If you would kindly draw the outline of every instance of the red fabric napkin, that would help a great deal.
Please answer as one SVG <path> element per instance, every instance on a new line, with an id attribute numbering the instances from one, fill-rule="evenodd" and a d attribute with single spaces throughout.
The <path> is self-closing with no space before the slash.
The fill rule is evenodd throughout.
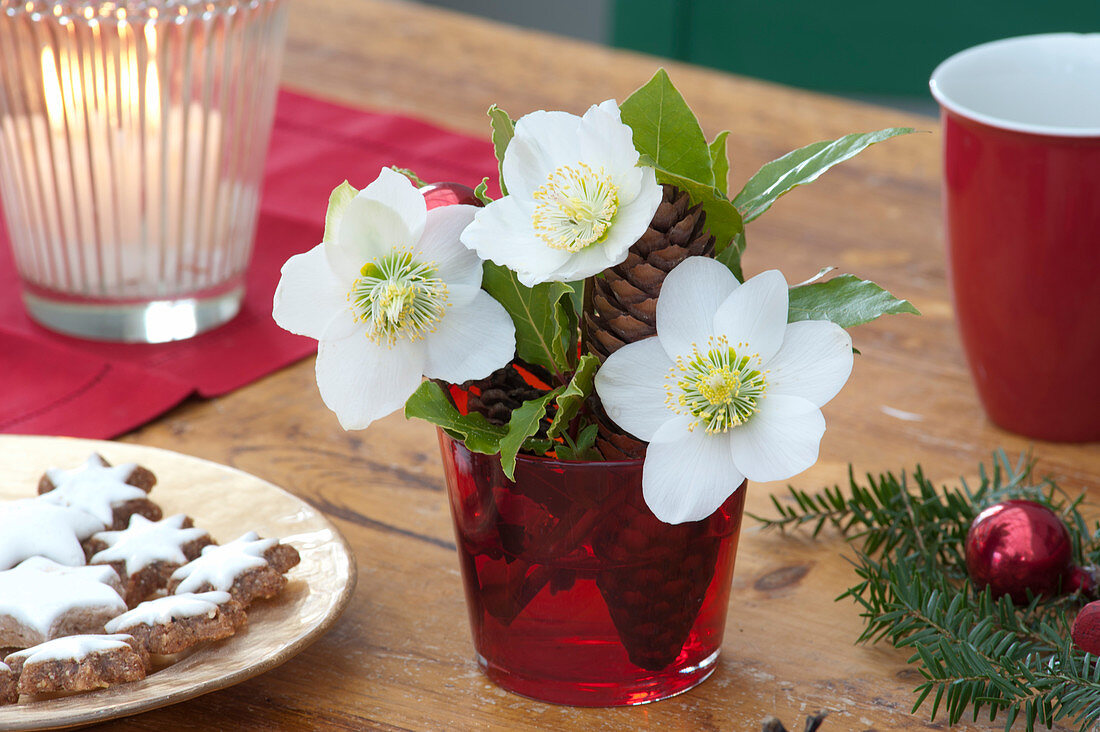
<path id="1" fill-rule="evenodd" d="M 152 345 L 100 343 L 56 334 L 33 323 L 24 311 L 5 226 L 0 225 L 0 432 L 111 438 L 142 425 L 194 393 L 206 397 L 227 393 L 308 355 L 316 349 L 315 341 L 283 332 L 271 320 L 271 301 L 284 260 L 319 243 L 329 192 L 345 178 L 358 188 L 374 179 L 383 165 L 411 168 L 428 181 L 454 180 L 473 186 L 496 171 L 490 142 L 468 137 L 407 117 L 355 110 L 283 90 L 280 94 L 265 172 L 263 199 L 244 304 L 239 315 L 222 327 L 186 341 Z"/>

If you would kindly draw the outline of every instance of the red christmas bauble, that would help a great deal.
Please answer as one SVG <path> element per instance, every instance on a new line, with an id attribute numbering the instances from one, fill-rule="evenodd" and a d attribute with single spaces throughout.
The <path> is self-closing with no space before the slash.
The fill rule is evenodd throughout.
<path id="1" fill-rule="evenodd" d="M 419 188 L 426 201 L 428 210 L 442 206 L 457 204 L 462 204 L 478 206 L 483 206 L 482 202 L 477 198 L 472 188 L 463 184 L 452 182 L 437 182 Z"/>
<path id="2" fill-rule="evenodd" d="M 1071 541 L 1068 530 L 1060 518 L 1049 508 L 1029 500 L 1010 500 L 991 506 L 980 513 L 970 527 L 966 541 L 966 564 L 971 580 L 978 589 L 989 586 L 995 596 L 1009 595 L 1015 604 L 1026 604 L 1028 589 L 1035 595 L 1053 596 L 1061 589 L 1070 589 L 1068 580 L 1073 570 Z"/>
<path id="3" fill-rule="evenodd" d="M 1086 605 L 1080 610 L 1073 623 L 1071 631 L 1071 636 L 1075 645 L 1082 650 L 1095 655 L 1100 655 L 1100 601 L 1095 601 Z"/>

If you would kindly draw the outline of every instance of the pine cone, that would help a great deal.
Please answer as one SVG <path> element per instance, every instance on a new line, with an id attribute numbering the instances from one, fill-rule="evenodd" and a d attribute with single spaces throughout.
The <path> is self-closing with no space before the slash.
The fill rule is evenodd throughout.
<path id="1" fill-rule="evenodd" d="M 546 391 L 529 384 L 516 368 L 513 362 L 491 373 L 487 378 L 468 381 L 459 386 L 467 392 L 467 409 L 471 412 L 480 412 L 494 425 L 505 425 L 510 420 L 512 412 L 524 402 L 542 396 Z M 524 364 L 525 368 L 538 378 L 548 382 L 550 376 L 540 369 Z"/>
<path id="2" fill-rule="evenodd" d="M 697 618 L 714 575 L 720 541 L 707 533 L 707 525 L 701 521 L 669 526 L 657 519 L 645 504 L 640 493 L 629 497 L 617 512 L 613 525 L 599 535 L 601 539 L 594 549 L 608 567 L 598 573 L 596 581 L 630 661 L 641 668 L 657 672 L 673 663 L 679 655 Z"/>
<path id="3" fill-rule="evenodd" d="M 667 273 L 689 256 L 713 256 L 715 240 L 705 225 L 706 216 L 699 206 L 691 207 L 688 194 L 675 186 L 663 185 L 663 199 L 648 229 L 630 249 L 626 261 L 607 270 L 604 277 L 593 278 L 582 322 L 582 335 L 586 351 L 595 354 L 601 361 L 622 346 L 656 334 L 655 319 L 656 302 Z"/>
<path id="4" fill-rule="evenodd" d="M 691 206 L 688 194 L 675 186 L 663 185 L 663 198 L 648 229 L 631 248 L 624 262 L 607 270 L 604 276 L 593 278 L 587 291 L 582 320 L 582 339 L 585 351 L 596 355 L 601 363 L 618 348 L 656 334 L 656 302 L 667 273 L 689 256 L 713 256 L 715 238 L 705 226 L 706 215 L 699 206 Z M 600 430 L 596 446 L 607 460 L 625 460 L 644 456 L 646 444 L 625 433 L 604 415 L 599 414 Z"/>

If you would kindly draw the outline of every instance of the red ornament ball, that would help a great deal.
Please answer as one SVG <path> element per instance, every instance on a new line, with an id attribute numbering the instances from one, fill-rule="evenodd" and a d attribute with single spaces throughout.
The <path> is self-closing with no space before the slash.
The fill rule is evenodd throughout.
<path id="1" fill-rule="evenodd" d="M 1010 500 L 991 506 L 980 513 L 970 527 L 966 541 L 966 564 L 971 580 L 979 590 L 989 586 L 995 596 L 1009 595 L 1015 604 L 1026 604 L 1028 589 L 1035 595 L 1051 596 L 1068 587 L 1068 579 L 1073 570 L 1071 540 L 1068 530 L 1060 518 L 1046 506 L 1027 500 Z"/>
<path id="2" fill-rule="evenodd" d="M 1100 655 L 1100 601 L 1094 601 L 1084 606 L 1079 612 L 1072 625 L 1071 636 L 1075 645 L 1082 650 L 1095 655 Z"/>
<path id="3" fill-rule="evenodd" d="M 436 182 L 424 186 L 419 189 L 426 201 L 428 210 L 442 206 L 460 204 L 482 206 L 482 202 L 477 198 L 473 189 L 463 184 L 452 182 Z"/>

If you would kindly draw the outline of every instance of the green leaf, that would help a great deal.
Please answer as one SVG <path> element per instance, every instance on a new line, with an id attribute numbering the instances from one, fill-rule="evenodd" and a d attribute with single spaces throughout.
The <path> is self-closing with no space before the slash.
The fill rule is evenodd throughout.
<path id="1" fill-rule="evenodd" d="M 504 307 L 511 317 L 516 329 L 516 353 L 520 359 L 541 366 L 557 374 L 568 373 L 572 360 L 566 346 L 574 337 L 568 329 L 576 326 L 576 315 L 570 316 L 572 304 L 568 297 L 573 291 L 567 283 L 549 282 L 530 288 L 520 283 L 516 274 L 507 268 L 486 260 L 484 264 L 483 288 Z"/>
<path id="2" fill-rule="evenodd" d="M 730 131 L 726 130 L 719 133 L 709 146 L 715 188 L 719 190 L 724 198 L 728 196 L 728 178 L 730 167 L 726 143 Z"/>
<path id="3" fill-rule="evenodd" d="M 743 252 L 743 247 L 739 247 L 731 244 L 715 256 L 715 259 L 726 266 L 734 275 L 739 281 L 744 282 L 744 277 L 741 265 L 741 256 Z M 741 242 L 745 238 L 741 235 Z"/>
<path id="4" fill-rule="evenodd" d="M 507 431 L 504 437 L 499 441 L 499 445 L 502 467 L 505 474 L 510 480 L 514 478 L 516 456 L 526 440 L 537 432 L 541 421 L 551 400 L 561 392 L 562 386 L 536 399 L 527 401 L 513 411 L 507 426 Z"/>
<path id="5" fill-rule="evenodd" d="M 345 180 L 331 192 L 326 213 L 323 237 L 323 242 L 329 242 L 334 234 L 336 222 L 352 199 L 357 195 L 358 191 Z"/>
<path id="6" fill-rule="evenodd" d="M 573 369 L 577 358 L 579 334 L 579 319 L 581 310 L 575 307 L 574 291 L 569 283 L 563 283 L 569 290 L 558 301 L 554 309 L 554 317 L 558 344 L 555 351 L 561 354 L 564 359 L 564 367 L 560 372 L 564 374 Z"/>
<path id="7" fill-rule="evenodd" d="M 567 283 L 572 289 L 570 297 L 574 311 L 578 317 L 583 313 L 583 305 L 586 282 L 585 280 L 579 280 Z"/>
<path id="8" fill-rule="evenodd" d="M 508 431 L 505 427 L 491 424 L 482 414 L 475 412 L 462 416 L 437 382 L 424 381 L 406 402 L 404 411 L 406 418 L 418 418 L 423 419 L 444 429 L 463 441 L 469 450 L 486 454 L 496 454 L 500 449 L 500 444 Z"/>
<path id="9" fill-rule="evenodd" d="M 647 83 L 637 90 L 620 105 L 621 120 L 632 129 L 635 147 L 639 153 L 649 156 L 659 168 L 671 174 L 713 188 L 715 181 L 712 165 L 711 151 L 696 117 L 679 92 L 672 83 L 664 69 L 659 69 Z"/>
<path id="10" fill-rule="evenodd" d="M 489 108 L 487 113 L 489 117 L 492 130 L 492 140 L 495 155 L 498 161 L 498 170 L 501 194 L 508 195 L 503 177 L 502 167 L 506 148 L 514 135 L 514 123 L 506 112 L 494 104 Z"/>
<path id="11" fill-rule="evenodd" d="M 556 319 L 561 346 L 561 350 L 564 354 L 571 370 L 576 367 L 575 362 L 577 358 L 579 335 L 579 324 L 583 311 L 583 303 L 585 280 L 563 283 L 570 288 L 569 294 L 558 301 Z"/>
<path id="12" fill-rule="evenodd" d="M 405 176 L 418 188 L 425 186 L 427 182 L 420 178 L 415 172 L 410 169 L 394 165 L 390 167 L 392 170 Z"/>
<path id="13" fill-rule="evenodd" d="M 558 459 L 564 461 L 603 461 L 603 456 L 594 446 L 598 431 L 598 424 L 593 423 L 583 429 L 574 443 L 568 443 L 568 435 L 563 435 L 567 440 L 565 444 L 557 444 L 555 449 Z"/>
<path id="14" fill-rule="evenodd" d="M 488 205 L 493 199 L 487 195 L 488 177 L 485 177 L 474 190 L 475 197 L 484 204 Z"/>
<path id="15" fill-rule="evenodd" d="M 788 322 L 807 320 L 829 320 L 845 328 L 868 322 L 886 314 L 910 313 L 920 315 L 919 311 L 907 300 L 898 299 L 875 283 L 848 274 L 838 276 L 823 282 L 816 282 L 791 288 L 789 294 Z"/>
<path id="16" fill-rule="evenodd" d="M 663 167 L 651 156 L 647 153 L 640 153 L 638 164 L 654 168 L 658 183 L 675 185 L 688 193 L 693 203 L 715 200 L 724 200 L 724 198 L 715 186 L 709 183 L 704 183 L 697 180 L 671 171 Z"/>
<path id="17" fill-rule="evenodd" d="M 739 262 L 745 246 L 744 228 L 740 213 L 728 199 L 723 197 L 714 200 L 704 201 L 701 205 L 706 215 L 706 224 L 715 238 L 715 248 L 719 261 L 728 266 L 740 282 L 744 280 Z"/>
<path id="18" fill-rule="evenodd" d="M 555 447 L 557 443 L 551 440 L 545 438 L 529 437 L 522 442 L 521 451 L 527 452 L 539 455 L 543 455 Z"/>
<path id="19" fill-rule="evenodd" d="M 599 365 L 599 360 L 595 355 L 587 354 L 579 359 L 576 369 L 569 383 L 557 398 L 558 408 L 554 416 L 547 434 L 552 438 L 560 436 L 568 429 L 569 425 L 579 412 L 585 401 L 592 393 L 594 377 Z"/>
<path id="20" fill-rule="evenodd" d="M 914 128 L 890 128 L 869 133 L 848 135 L 833 141 L 821 141 L 791 152 L 778 159 L 764 165 L 746 184 L 733 200 L 741 212 L 745 223 L 755 219 L 770 207 L 775 200 L 795 187 L 811 182 L 831 167 L 852 157 L 871 145 L 889 138 L 914 132 Z"/>

